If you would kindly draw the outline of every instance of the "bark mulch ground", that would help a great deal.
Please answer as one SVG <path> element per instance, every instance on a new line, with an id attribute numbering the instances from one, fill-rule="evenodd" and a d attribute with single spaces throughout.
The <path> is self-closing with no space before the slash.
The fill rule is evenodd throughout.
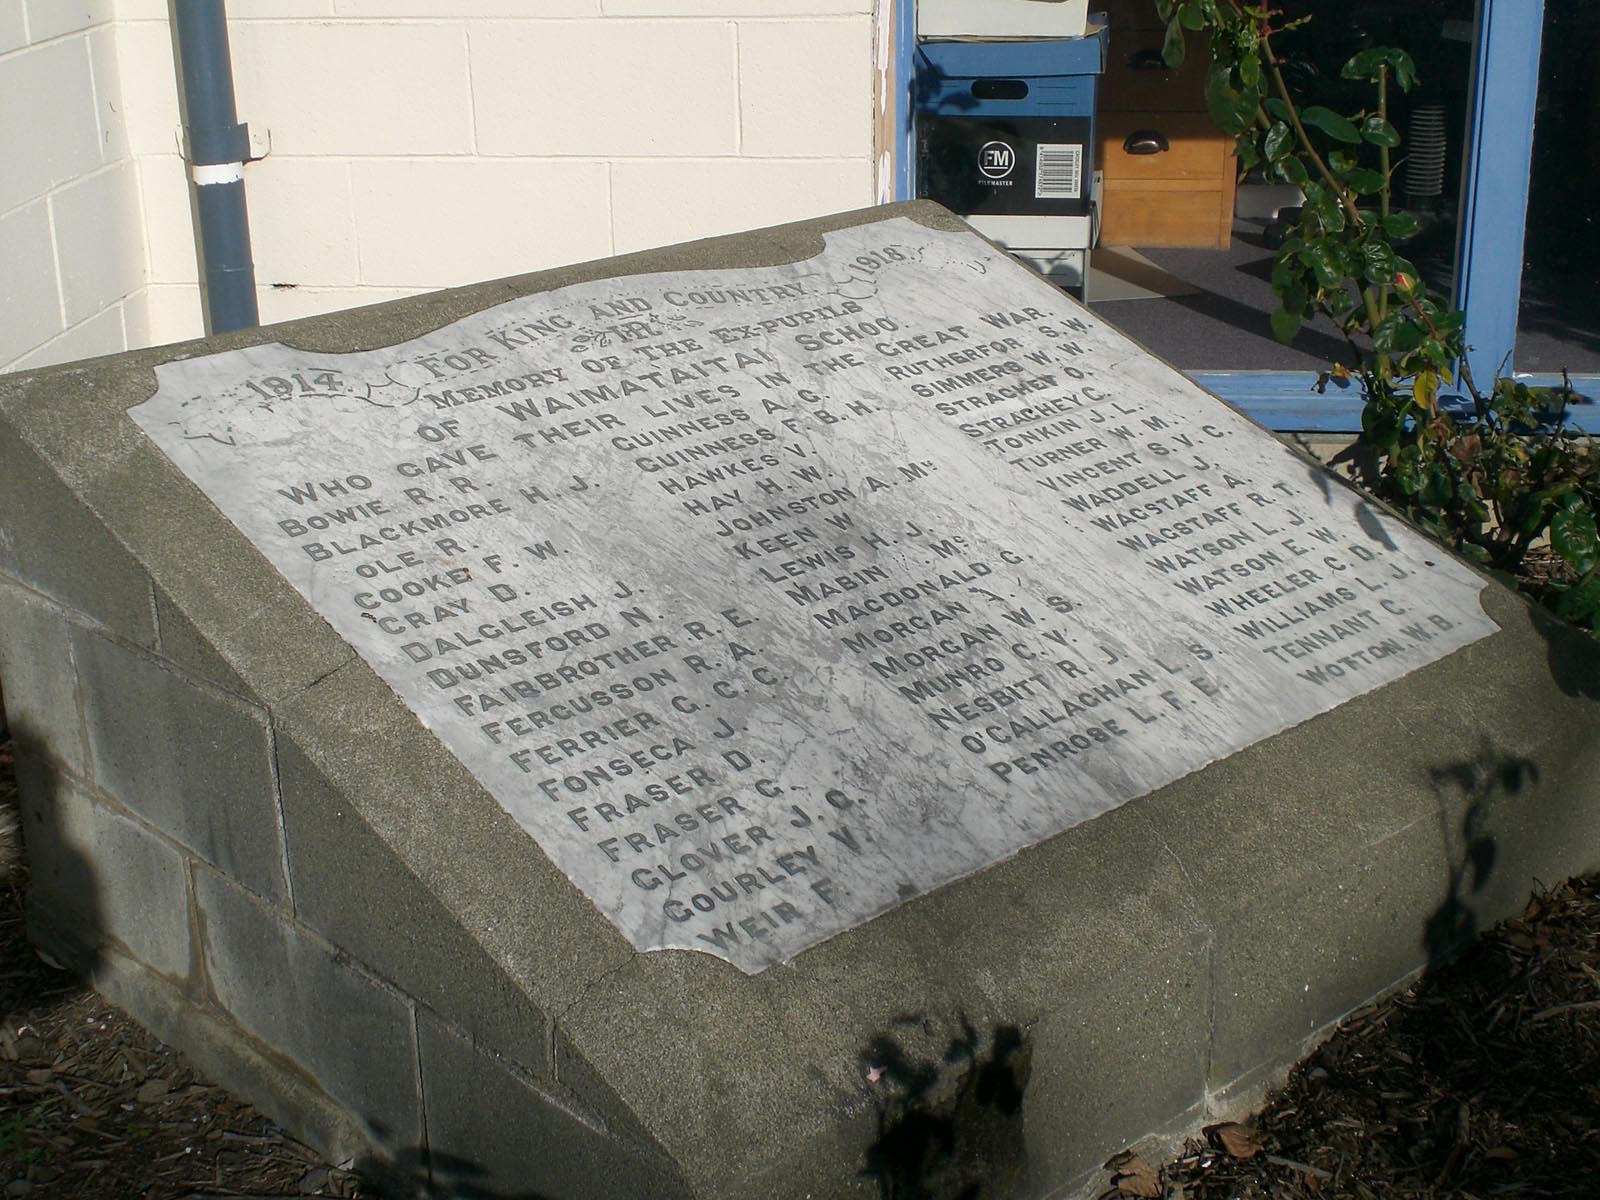
<path id="1" fill-rule="evenodd" d="M 1460 957 L 1405 992 L 1351 1016 L 1334 1037 L 1305 1061 L 1251 1122 L 1212 1127 L 1177 1159 L 1156 1168 L 1130 1153 L 1111 1160 L 1104 1198 L 1139 1197 L 1145 1200 L 1488 1200 L 1492 1197 L 1600 1198 L 1600 880 L 1599 876 L 1576 880 L 1536 896 L 1522 916 L 1489 932 Z M 24 937 L 22 907 L 27 877 L 19 840 L 9 746 L 0 743 L 0 1200 L 172 1200 L 322 1196 L 374 1200 L 376 1193 L 351 1172 L 328 1165 L 251 1108 L 195 1074 L 182 1058 L 67 974 L 41 960 Z"/>

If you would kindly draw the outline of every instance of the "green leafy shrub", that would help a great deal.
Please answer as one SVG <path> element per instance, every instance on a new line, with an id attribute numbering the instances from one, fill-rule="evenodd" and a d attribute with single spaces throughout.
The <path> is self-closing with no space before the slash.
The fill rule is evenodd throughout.
<path id="1" fill-rule="evenodd" d="M 1284 21 L 1278 9 L 1233 0 L 1154 0 L 1167 29 L 1164 53 L 1170 67 L 1182 65 L 1188 32 L 1209 34 L 1211 57 L 1205 92 L 1211 118 L 1235 139 L 1240 167 L 1301 188 L 1306 204 L 1275 255 L 1271 283 L 1281 306 L 1270 316 L 1273 334 L 1287 344 L 1310 319 L 1327 318 L 1343 333 L 1358 367 L 1333 366 L 1318 384 L 1356 382 L 1364 400 L 1361 437 L 1340 459 L 1363 486 L 1468 557 L 1513 580 L 1575 624 L 1600 631 L 1600 450 L 1564 426 L 1571 388 L 1539 389 L 1502 377 L 1485 393 L 1475 384 L 1464 356 L 1464 315 L 1428 286 L 1417 267 L 1395 248 L 1418 231 L 1417 216 L 1392 207 L 1392 178 L 1402 138 L 1390 120 L 1391 89 L 1410 90 L 1418 80 L 1412 56 L 1391 46 L 1362 49 L 1343 64 L 1342 79 L 1370 89 L 1368 106 L 1349 114 L 1296 101 L 1274 40 L 1309 24 L 1309 17 Z M 1445 396 L 1459 384 L 1471 401 L 1452 413 Z"/>

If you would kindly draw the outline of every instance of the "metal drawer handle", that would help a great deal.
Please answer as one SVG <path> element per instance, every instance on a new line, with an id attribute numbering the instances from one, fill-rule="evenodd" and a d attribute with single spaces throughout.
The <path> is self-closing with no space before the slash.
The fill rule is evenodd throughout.
<path id="1" fill-rule="evenodd" d="M 1127 136 L 1124 142 L 1124 149 L 1129 155 L 1147 156 L 1170 150 L 1169 140 L 1161 132 L 1151 129 L 1135 130 Z"/>
<path id="2" fill-rule="evenodd" d="M 976 79 L 972 84 L 970 90 L 973 97 L 978 100 L 1020 100 L 1027 97 L 1030 89 L 1026 80 L 1001 78 Z"/>

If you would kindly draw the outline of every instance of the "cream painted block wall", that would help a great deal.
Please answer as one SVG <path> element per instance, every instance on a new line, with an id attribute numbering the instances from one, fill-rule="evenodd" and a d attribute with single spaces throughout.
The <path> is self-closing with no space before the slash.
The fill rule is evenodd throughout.
<path id="1" fill-rule="evenodd" d="M 270 152 L 245 170 L 262 320 L 271 321 L 872 203 L 872 0 L 228 0 L 239 114 L 259 136 L 271 132 Z M 167 0 L 0 0 L 0 284 L 10 318 L 0 326 L 0 370 L 199 336 L 204 328 L 188 167 L 182 157 L 177 75 Z"/>
<path id="2" fill-rule="evenodd" d="M 263 322 L 872 204 L 872 0 L 228 0 L 239 117 L 271 138 L 270 154 L 246 167 L 246 185 Z M 202 332 L 187 175 L 178 151 L 177 87 L 165 0 L 118 0 L 128 144 L 136 156 L 149 267 L 149 336 L 163 342 Z"/>
<path id="3" fill-rule="evenodd" d="M 145 341 L 145 259 L 141 230 L 139 174 L 132 159 L 123 112 L 112 0 L 0 0 L 0 313 L 0 372 L 116 352 Z"/>

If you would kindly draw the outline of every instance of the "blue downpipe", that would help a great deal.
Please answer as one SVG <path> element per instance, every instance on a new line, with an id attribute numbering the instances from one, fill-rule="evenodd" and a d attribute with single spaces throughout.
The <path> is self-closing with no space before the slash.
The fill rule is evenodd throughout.
<path id="1" fill-rule="evenodd" d="M 174 12 L 185 113 L 185 131 L 193 180 L 204 280 L 207 329 L 212 334 L 257 326 L 259 317 L 242 166 L 249 157 L 248 127 L 237 119 L 224 0 L 175 0 Z"/>

